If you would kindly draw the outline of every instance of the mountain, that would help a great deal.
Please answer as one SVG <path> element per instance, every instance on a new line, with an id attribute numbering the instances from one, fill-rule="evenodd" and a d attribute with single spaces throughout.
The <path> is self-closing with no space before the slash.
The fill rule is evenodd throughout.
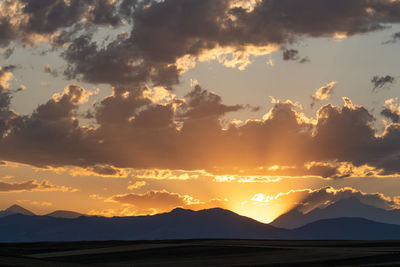
<path id="1" fill-rule="evenodd" d="M 77 213 L 77 212 L 61 210 L 57 210 L 57 211 L 52 212 L 46 215 L 47 216 L 53 217 L 56 218 L 65 218 L 72 219 L 77 218 L 81 216 L 83 216 L 83 214 Z"/>
<path id="2" fill-rule="evenodd" d="M 400 225 L 386 224 L 372 221 L 362 218 L 337 218 L 335 219 L 329 219 L 317 221 L 291 231 L 291 239 L 304 240 L 400 240 Z"/>
<path id="3" fill-rule="evenodd" d="M 281 228 L 292 229 L 297 228 L 318 220 L 346 217 L 357 217 L 379 222 L 391 224 L 400 224 L 400 210 L 397 209 L 393 210 L 387 210 L 361 203 L 359 199 L 353 197 L 351 198 L 343 199 L 323 208 L 317 208 L 305 214 L 297 210 L 296 208 L 280 216 L 271 223 L 270 225 Z"/>
<path id="4" fill-rule="evenodd" d="M 0 242 L 26 242 L 49 241 L 74 241 L 97 240 L 145 240 L 168 239 L 225 238 L 262 239 L 276 239 L 286 235 L 288 231 L 283 229 L 279 229 L 269 225 L 261 223 L 249 218 L 241 216 L 230 211 L 221 209 L 213 209 L 197 211 L 176 209 L 170 212 L 151 216 L 119 217 L 110 218 L 91 216 L 82 216 L 74 219 L 56 218 L 48 216 L 38 216 L 12 215 L 0 219 Z"/>
<path id="5" fill-rule="evenodd" d="M 227 210 L 217 208 L 198 211 L 176 209 L 168 213 L 149 216 L 125 217 L 115 217 L 111 218 L 92 216 L 82 216 L 70 219 L 45 216 L 29 216 L 20 214 L 10 215 L 0 219 L 0 242 L 24 242 L 57 241 L 124 240 L 155 240 L 178 239 L 264 239 L 309 240 L 323 239 L 348 240 L 400 240 L 400 225 L 387 224 L 376 222 L 362 218 L 340 218 L 320 220 L 292 230 L 282 229 L 258 222 L 252 219 L 244 217 Z"/>
<path id="6" fill-rule="evenodd" d="M 4 217 L 15 214 L 20 214 L 28 216 L 34 216 L 35 214 L 28 210 L 18 205 L 13 205 L 11 206 L 5 210 L 4 211 L 0 211 L 0 217 Z"/>

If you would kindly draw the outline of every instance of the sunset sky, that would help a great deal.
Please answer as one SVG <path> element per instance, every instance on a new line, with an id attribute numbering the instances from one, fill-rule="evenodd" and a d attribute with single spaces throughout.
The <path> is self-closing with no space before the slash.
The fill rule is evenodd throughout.
<path id="1" fill-rule="evenodd" d="M 267 223 L 297 205 L 305 212 L 353 196 L 368 204 L 387 209 L 400 208 L 400 1 L 392 0 L 86 0 L 1 0 L 0 6 L 0 210 L 16 203 L 40 215 L 56 210 L 70 210 L 92 215 L 127 216 L 166 212 L 178 207 L 196 210 L 215 207 L 222 207 Z"/>

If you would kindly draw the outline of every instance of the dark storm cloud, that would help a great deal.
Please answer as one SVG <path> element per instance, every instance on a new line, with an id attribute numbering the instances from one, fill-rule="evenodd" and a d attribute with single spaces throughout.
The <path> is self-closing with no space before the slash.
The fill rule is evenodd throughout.
<path id="1" fill-rule="evenodd" d="M 374 85 L 373 90 L 374 91 L 381 89 L 387 86 L 389 86 L 394 83 L 395 83 L 396 79 L 396 78 L 389 75 L 384 76 L 380 76 L 376 75 L 371 79 L 371 83 Z"/>

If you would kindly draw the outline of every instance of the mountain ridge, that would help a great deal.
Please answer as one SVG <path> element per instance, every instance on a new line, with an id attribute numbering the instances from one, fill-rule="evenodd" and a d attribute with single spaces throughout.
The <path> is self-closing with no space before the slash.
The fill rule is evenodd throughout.
<path id="1" fill-rule="evenodd" d="M 36 215 L 32 212 L 16 204 L 15 204 L 13 205 L 12 205 L 6 209 L 2 211 L 0 211 L 0 218 L 15 214 L 21 214 L 29 216 L 33 216 Z"/>
<path id="2" fill-rule="evenodd" d="M 289 230 L 275 227 L 235 213 L 231 211 L 222 209 L 209 209 L 197 211 L 181 209 L 175 209 L 170 212 L 155 215 L 124 217 L 114 217 L 82 216 L 75 218 L 58 218 L 47 216 L 32 216 L 16 214 L 0 218 L 0 242 L 88 241 L 105 240 L 161 240 L 184 239 L 258 239 L 281 240 L 315 240 L 319 239 L 352 240 L 389 240 L 400 239 L 400 225 L 388 224 L 376 222 L 362 218 L 340 218 L 319 220 L 298 228 Z"/>
<path id="3" fill-rule="evenodd" d="M 356 217 L 368 219 L 373 221 L 391 224 L 396 224 L 400 225 L 400 210 L 398 209 L 387 210 L 363 203 L 358 198 L 353 197 L 349 198 L 343 199 L 336 202 L 323 208 L 317 208 L 305 214 L 301 213 L 297 208 L 295 208 L 277 218 L 272 222 L 270 224 L 279 228 L 292 229 L 300 227 L 312 222 L 324 219 L 330 219 L 346 217 Z"/>

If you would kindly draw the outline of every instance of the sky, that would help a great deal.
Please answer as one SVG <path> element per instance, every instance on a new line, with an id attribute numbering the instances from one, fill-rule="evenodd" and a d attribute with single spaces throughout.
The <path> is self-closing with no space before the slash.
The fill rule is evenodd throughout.
<path id="1" fill-rule="evenodd" d="M 41 215 L 56 210 L 70 210 L 92 215 L 109 216 L 131 216 L 163 213 L 178 207 L 196 210 L 221 207 L 267 223 L 295 207 L 307 212 L 348 197 L 355 197 L 368 204 L 387 209 L 400 208 L 400 105 L 399 98 L 400 82 L 400 1 L 389 0 L 88 0 L 1 0 L 0 9 L 0 210 L 16 203 Z"/>

